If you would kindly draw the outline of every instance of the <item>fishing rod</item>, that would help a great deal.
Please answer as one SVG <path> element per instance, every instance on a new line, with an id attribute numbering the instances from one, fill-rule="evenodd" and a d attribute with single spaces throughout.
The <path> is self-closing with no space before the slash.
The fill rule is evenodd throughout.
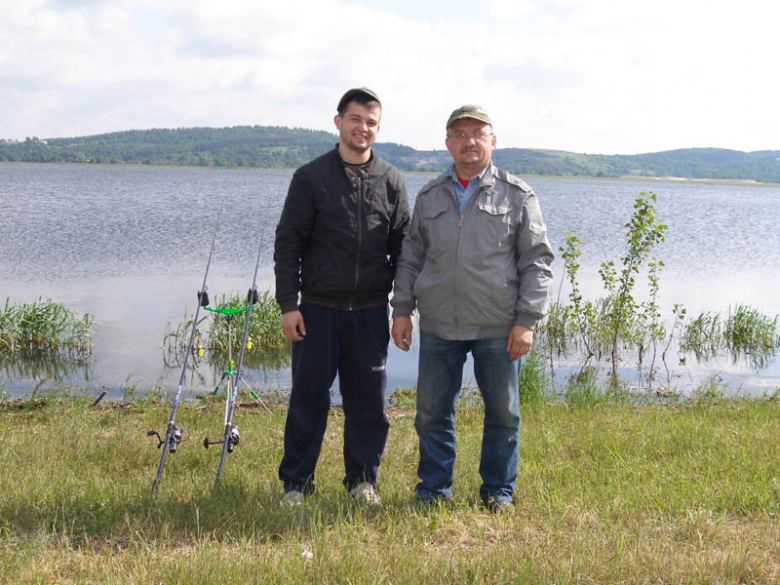
<path id="1" fill-rule="evenodd" d="M 158 440 L 158 448 L 162 448 L 161 456 L 156 477 L 152 486 L 152 495 L 157 494 L 167 453 L 175 453 L 182 440 L 182 428 L 175 424 L 175 419 L 184 384 L 188 359 L 193 347 L 200 308 L 209 306 L 209 301 L 206 284 L 214 250 L 219 226 L 219 221 L 212 240 L 202 285 L 197 294 L 198 304 L 193 320 L 192 328 L 186 352 L 184 356 L 182 371 L 174 401 L 172 412 L 167 427 L 164 440 L 155 429 L 147 432 L 147 436 L 156 436 Z"/>
<path id="2" fill-rule="evenodd" d="M 259 246 L 252 284 L 248 292 L 245 316 L 243 338 L 236 369 L 232 372 L 233 380 L 230 396 L 229 405 L 225 419 L 224 433 L 222 441 L 209 442 L 208 437 L 204 440 L 204 447 L 208 448 L 210 444 L 222 443 L 222 449 L 220 461 L 214 487 L 218 487 L 220 483 L 227 453 L 231 453 L 239 441 L 239 434 L 238 427 L 233 424 L 237 396 L 244 356 L 247 344 L 252 308 L 258 300 L 258 292 L 256 286 L 256 281 L 262 252 L 266 224 L 264 223 Z M 260 398 L 253 392 L 254 396 L 270 414 L 270 411 Z M 271 200 L 267 200 L 265 217 L 267 217 L 267 209 Z"/>

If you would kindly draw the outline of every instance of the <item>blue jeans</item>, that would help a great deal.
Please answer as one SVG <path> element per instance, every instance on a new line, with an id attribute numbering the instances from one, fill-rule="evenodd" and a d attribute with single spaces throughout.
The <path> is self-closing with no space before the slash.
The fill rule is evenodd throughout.
<path id="1" fill-rule="evenodd" d="M 452 496 L 452 486 L 456 453 L 455 418 L 455 407 L 462 385 L 463 368 L 469 351 L 473 354 L 475 378 L 484 401 L 485 409 L 480 467 L 481 482 L 480 497 L 486 504 L 491 500 L 512 500 L 517 476 L 520 422 L 518 379 L 520 360 L 510 361 L 506 338 L 459 341 L 446 340 L 421 332 L 418 372 L 416 428 L 419 439 L 420 459 L 418 469 L 419 482 L 416 487 L 417 496 L 423 500 L 448 499 Z"/>

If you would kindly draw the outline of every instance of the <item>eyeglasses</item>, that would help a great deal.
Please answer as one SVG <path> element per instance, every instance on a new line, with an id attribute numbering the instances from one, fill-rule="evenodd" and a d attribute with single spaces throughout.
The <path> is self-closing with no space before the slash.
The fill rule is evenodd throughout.
<path id="1" fill-rule="evenodd" d="M 465 141 L 471 139 L 477 142 L 485 139 L 493 135 L 491 132 L 477 131 L 470 135 L 464 132 L 460 132 L 448 134 L 448 138 L 459 141 Z"/>

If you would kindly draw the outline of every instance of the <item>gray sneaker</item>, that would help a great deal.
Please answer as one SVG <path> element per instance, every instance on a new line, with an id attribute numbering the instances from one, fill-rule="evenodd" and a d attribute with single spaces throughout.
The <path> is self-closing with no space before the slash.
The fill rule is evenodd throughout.
<path id="1" fill-rule="evenodd" d="M 285 493 L 284 497 L 281 502 L 282 507 L 298 507 L 302 506 L 305 500 L 305 496 L 303 492 L 292 490 Z"/>
<path id="2" fill-rule="evenodd" d="M 492 500 L 488 503 L 488 507 L 489 511 L 495 514 L 503 514 L 510 513 L 514 511 L 514 507 L 513 503 L 509 500 L 503 499 L 497 500 Z"/>
<path id="3" fill-rule="evenodd" d="M 368 482 L 362 482 L 355 487 L 350 493 L 358 503 L 374 507 L 378 507 L 381 506 L 381 500 L 377 493 L 376 493 L 372 484 Z"/>

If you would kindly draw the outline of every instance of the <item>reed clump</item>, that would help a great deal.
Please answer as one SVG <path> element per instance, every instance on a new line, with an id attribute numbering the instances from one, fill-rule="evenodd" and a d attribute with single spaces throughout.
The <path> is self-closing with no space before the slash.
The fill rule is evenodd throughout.
<path id="1" fill-rule="evenodd" d="M 685 324 L 680 343 L 682 349 L 693 352 L 698 359 L 709 359 L 725 351 L 737 358 L 745 355 L 752 361 L 760 365 L 777 352 L 780 341 L 778 330 L 778 316 L 771 317 L 761 313 L 758 309 L 742 304 L 729 309 L 726 316 L 708 311 L 703 312 Z"/>
<path id="2" fill-rule="evenodd" d="M 689 320 L 685 325 L 681 335 L 680 344 L 681 349 L 693 351 L 698 359 L 709 359 L 718 354 L 722 345 L 722 322 L 720 314 L 710 311 L 704 311 Z"/>
<path id="3" fill-rule="evenodd" d="M 778 317 L 771 318 L 762 314 L 756 309 L 746 305 L 740 304 L 730 311 L 725 323 L 724 334 L 726 346 L 733 350 L 749 352 L 760 352 L 775 349 L 778 345 Z"/>
<path id="4" fill-rule="evenodd" d="M 271 292 L 267 290 L 258 296 L 257 302 L 252 306 L 249 324 L 248 339 L 253 347 L 249 350 L 279 349 L 287 344 L 281 328 L 281 312 Z M 229 336 L 227 319 L 217 314 L 212 315 L 204 340 L 207 347 L 213 351 L 226 354 L 231 343 L 234 351 L 240 350 L 243 337 L 244 324 L 245 318 L 242 312 L 233 319 L 233 337 Z M 218 298 L 216 306 L 228 308 L 243 308 L 247 306 L 246 297 L 236 292 L 225 295 Z"/>
<path id="5" fill-rule="evenodd" d="M 49 299 L 40 298 L 36 301 L 29 303 L 12 303 L 8 297 L 0 315 L 0 352 L 37 354 L 65 352 L 74 357 L 86 357 L 92 353 L 92 330 L 95 318 L 89 313 L 82 315 L 62 304 Z"/>
<path id="6" fill-rule="evenodd" d="M 283 335 L 281 327 L 281 312 L 271 292 L 266 289 L 258 298 L 251 310 L 247 340 L 246 357 L 251 362 L 259 359 L 270 364 L 283 365 L 289 350 L 289 343 Z M 206 349 L 211 352 L 211 357 L 218 359 L 227 355 L 230 347 L 235 355 L 240 351 L 243 340 L 245 321 L 245 313 L 238 313 L 230 318 L 218 313 L 210 313 L 200 318 L 195 330 L 195 350 Z M 164 336 L 163 345 L 168 355 L 179 353 L 186 348 L 194 319 L 185 313 L 184 318 L 176 325 L 168 324 Z M 214 307 L 238 309 L 247 307 L 246 295 L 234 292 L 215 299 Z"/>

